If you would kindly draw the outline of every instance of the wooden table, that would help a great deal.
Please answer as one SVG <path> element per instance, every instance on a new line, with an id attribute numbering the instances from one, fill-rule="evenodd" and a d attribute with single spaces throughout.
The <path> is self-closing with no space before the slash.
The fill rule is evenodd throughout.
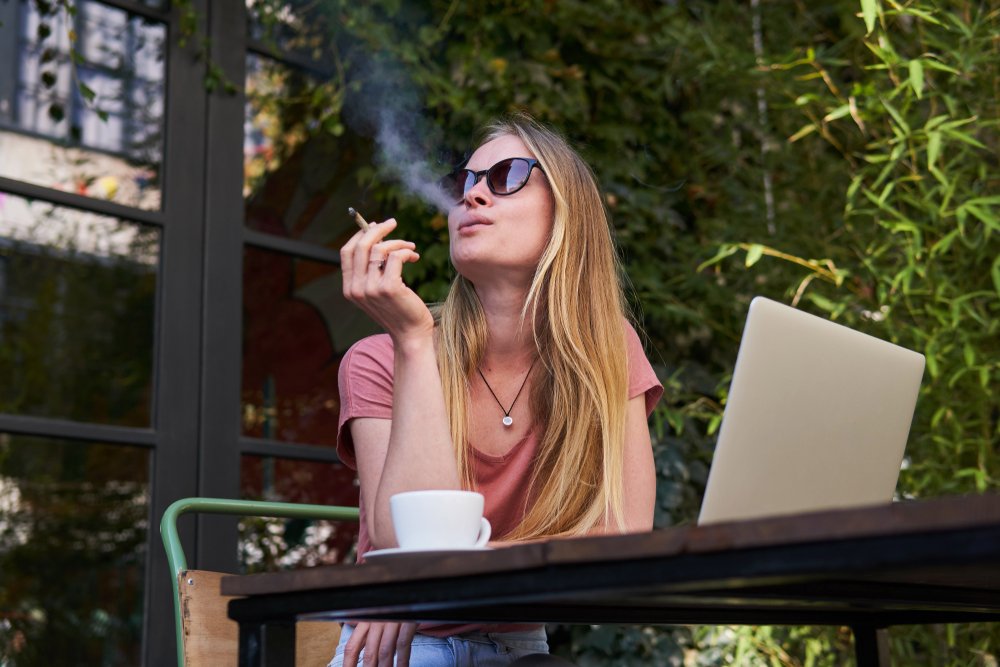
<path id="1" fill-rule="evenodd" d="M 428 557 L 412 555 L 380 563 L 312 568 L 298 571 L 224 577 L 221 586 L 223 594 L 245 596 L 229 603 L 229 616 L 240 624 L 240 666 L 293 665 L 295 618 L 308 615 L 330 619 L 382 619 L 467 622 L 548 622 L 602 624 L 682 624 L 835 625 L 852 627 L 859 667 L 889 665 L 885 628 L 891 625 L 1000 620 L 1000 496 L 986 494 L 694 527 L 664 529 L 645 534 L 554 541 L 487 551 Z"/>

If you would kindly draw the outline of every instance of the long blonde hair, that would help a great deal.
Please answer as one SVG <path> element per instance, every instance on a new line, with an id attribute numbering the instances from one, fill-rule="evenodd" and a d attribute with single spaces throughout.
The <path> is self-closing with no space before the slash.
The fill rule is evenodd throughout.
<path id="1" fill-rule="evenodd" d="M 507 134 L 520 138 L 541 164 L 555 201 L 552 235 L 542 254 L 522 310 L 522 320 L 531 323 L 540 363 L 531 393 L 532 418 L 544 427 L 531 480 L 532 497 L 523 520 L 508 538 L 522 540 L 545 536 L 582 534 L 605 521 L 624 529 L 623 457 L 628 384 L 628 364 L 624 331 L 626 311 L 610 224 L 593 172 L 564 138 L 522 114 L 490 124 L 483 143 Z M 459 472 L 467 488 L 475 488 L 468 448 L 469 381 L 482 361 L 488 337 L 486 318 L 472 282 L 458 275 L 445 302 L 435 309 L 438 322 L 438 362 Z"/>

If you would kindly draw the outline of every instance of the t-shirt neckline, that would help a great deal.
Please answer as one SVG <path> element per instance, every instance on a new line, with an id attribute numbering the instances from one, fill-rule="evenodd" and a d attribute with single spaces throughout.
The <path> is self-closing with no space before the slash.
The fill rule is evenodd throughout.
<path id="1" fill-rule="evenodd" d="M 476 457 L 488 462 L 499 463 L 504 462 L 517 452 L 535 433 L 537 426 L 532 426 L 521 439 L 513 445 L 503 454 L 497 455 L 487 453 L 470 444 L 470 448 Z"/>

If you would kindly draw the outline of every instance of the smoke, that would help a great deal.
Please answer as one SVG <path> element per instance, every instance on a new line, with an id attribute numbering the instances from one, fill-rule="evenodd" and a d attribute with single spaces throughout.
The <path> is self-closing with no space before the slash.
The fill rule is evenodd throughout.
<path id="1" fill-rule="evenodd" d="M 356 92 L 348 96 L 344 110 L 345 120 L 359 133 L 374 137 L 377 148 L 376 164 L 380 172 L 396 181 L 409 193 L 445 214 L 454 205 L 454 201 L 439 184 L 440 178 L 452 169 L 452 163 L 438 157 L 446 154 L 441 129 L 430 122 L 424 112 L 418 92 L 402 66 L 377 55 L 370 56 L 354 68 L 354 76 L 350 88 Z"/>
<path id="2" fill-rule="evenodd" d="M 441 168 L 435 169 L 426 158 L 428 145 L 435 134 L 427 129 L 428 123 L 421 117 L 408 110 L 387 108 L 380 111 L 376 133 L 376 142 L 379 150 L 378 159 L 379 167 L 390 174 L 409 192 L 440 211 L 446 215 L 455 202 L 439 184 Z M 425 136 L 419 138 L 407 130 L 411 128 L 424 128 Z"/>

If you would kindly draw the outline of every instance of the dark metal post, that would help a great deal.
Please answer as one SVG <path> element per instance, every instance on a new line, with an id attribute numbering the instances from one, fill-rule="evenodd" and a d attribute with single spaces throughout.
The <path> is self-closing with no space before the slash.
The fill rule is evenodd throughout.
<path id="1" fill-rule="evenodd" d="M 888 634 L 887 629 L 865 624 L 851 626 L 852 632 L 854 636 L 857 667 L 891 667 L 891 656 L 889 651 Z"/>
<path id="2" fill-rule="evenodd" d="M 295 622 L 293 621 L 249 622 L 240 623 L 239 638 L 239 667 L 295 667 Z"/>

